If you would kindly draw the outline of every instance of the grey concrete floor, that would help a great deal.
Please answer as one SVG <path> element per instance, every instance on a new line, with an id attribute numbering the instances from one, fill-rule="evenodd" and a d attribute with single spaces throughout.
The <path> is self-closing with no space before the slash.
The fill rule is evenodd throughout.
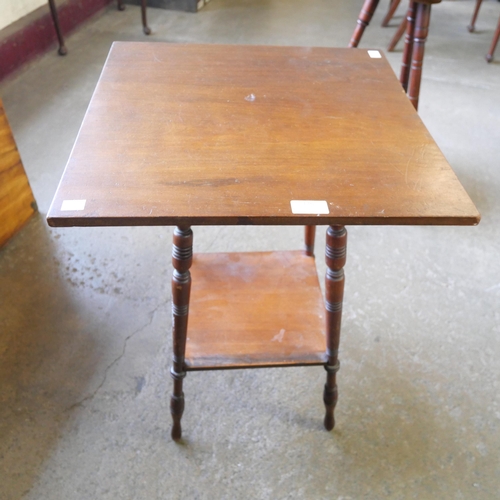
<path id="1" fill-rule="evenodd" d="M 485 0 L 474 35 L 466 31 L 474 0 L 447 0 L 434 8 L 424 67 L 420 115 L 484 217 L 478 227 L 351 227 L 350 232 L 336 428 L 331 434 L 322 429 L 324 372 L 320 367 L 195 373 L 185 379 L 184 441 L 178 445 L 169 440 L 171 228 L 98 228 L 48 229 L 44 219 L 110 45 L 115 40 L 142 40 L 139 9 L 130 5 L 124 13 L 111 7 L 67 38 L 68 57 L 58 57 L 54 49 L 0 85 L 0 92 L 41 212 L 0 253 L 0 499 L 339 499 L 500 499 L 500 50 L 494 63 L 487 65 L 484 60 L 500 11 L 498 2 Z M 214 0 L 197 14 L 148 9 L 152 41 L 189 42 L 347 46 L 362 0 Z M 195 251 L 293 249 L 302 247 L 302 228 L 195 228 Z M 361 45 L 366 48 L 385 48 L 395 28 L 379 28 L 385 6 L 383 2 Z M 388 55 L 397 72 L 401 51 Z M 319 256 L 324 243 L 322 227 L 317 245 Z M 323 258 L 318 257 L 318 272 L 324 274 Z"/>

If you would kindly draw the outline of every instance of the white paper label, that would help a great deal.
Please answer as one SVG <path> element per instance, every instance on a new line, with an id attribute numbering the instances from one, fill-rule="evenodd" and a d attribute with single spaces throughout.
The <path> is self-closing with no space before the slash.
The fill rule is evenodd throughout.
<path id="1" fill-rule="evenodd" d="M 86 202 L 86 200 L 64 200 L 62 203 L 61 207 L 61 211 L 79 211 L 84 210 Z"/>
<path id="2" fill-rule="evenodd" d="M 371 58 L 380 58 L 382 57 L 379 51 L 377 50 L 368 50 L 368 53 Z"/>
<path id="3" fill-rule="evenodd" d="M 293 214 L 315 214 L 313 215 L 329 214 L 329 210 L 327 202 L 323 200 L 291 200 L 291 209 Z"/>

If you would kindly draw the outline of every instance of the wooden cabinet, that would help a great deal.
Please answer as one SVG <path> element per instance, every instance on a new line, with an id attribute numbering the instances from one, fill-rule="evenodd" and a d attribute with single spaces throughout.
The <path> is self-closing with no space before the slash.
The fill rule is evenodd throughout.
<path id="1" fill-rule="evenodd" d="M 37 210 L 35 201 L 25 172 L 4 110 L 2 102 L 0 98 L 0 246 L 4 245 L 10 237 L 18 231 Z"/>

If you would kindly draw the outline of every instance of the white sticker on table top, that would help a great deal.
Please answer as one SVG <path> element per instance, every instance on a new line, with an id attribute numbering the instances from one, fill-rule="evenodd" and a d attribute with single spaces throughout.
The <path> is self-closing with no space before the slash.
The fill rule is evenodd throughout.
<path id="1" fill-rule="evenodd" d="M 63 200 L 61 207 L 61 211 L 79 211 L 84 210 L 86 202 L 86 200 Z"/>
<path id="2" fill-rule="evenodd" d="M 382 58 L 381 53 L 377 50 L 368 50 L 368 53 L 371 58 Z"/>
<path id="3" fill-rule="evenodd" d="M 290 200 L 291 208 L 293 214 L 314 215 L 329 214 L 329 210 L 327 202 L 323 200 Z"/>

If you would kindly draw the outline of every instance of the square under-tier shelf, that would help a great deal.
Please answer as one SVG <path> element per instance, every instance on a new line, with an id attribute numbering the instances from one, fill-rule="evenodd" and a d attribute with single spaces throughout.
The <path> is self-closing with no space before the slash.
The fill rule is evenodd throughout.
<path id="1" fill-rule="evenodd" d="M 301 251 L 229 253 L 195 254 L 191 270 L 192 282 L 185 361 L 187 370 L 308 365 L 320 365 L 326 362 L 325 317 L 324 302 L 319 284 L 314 257 L 307 256 Z"/>

